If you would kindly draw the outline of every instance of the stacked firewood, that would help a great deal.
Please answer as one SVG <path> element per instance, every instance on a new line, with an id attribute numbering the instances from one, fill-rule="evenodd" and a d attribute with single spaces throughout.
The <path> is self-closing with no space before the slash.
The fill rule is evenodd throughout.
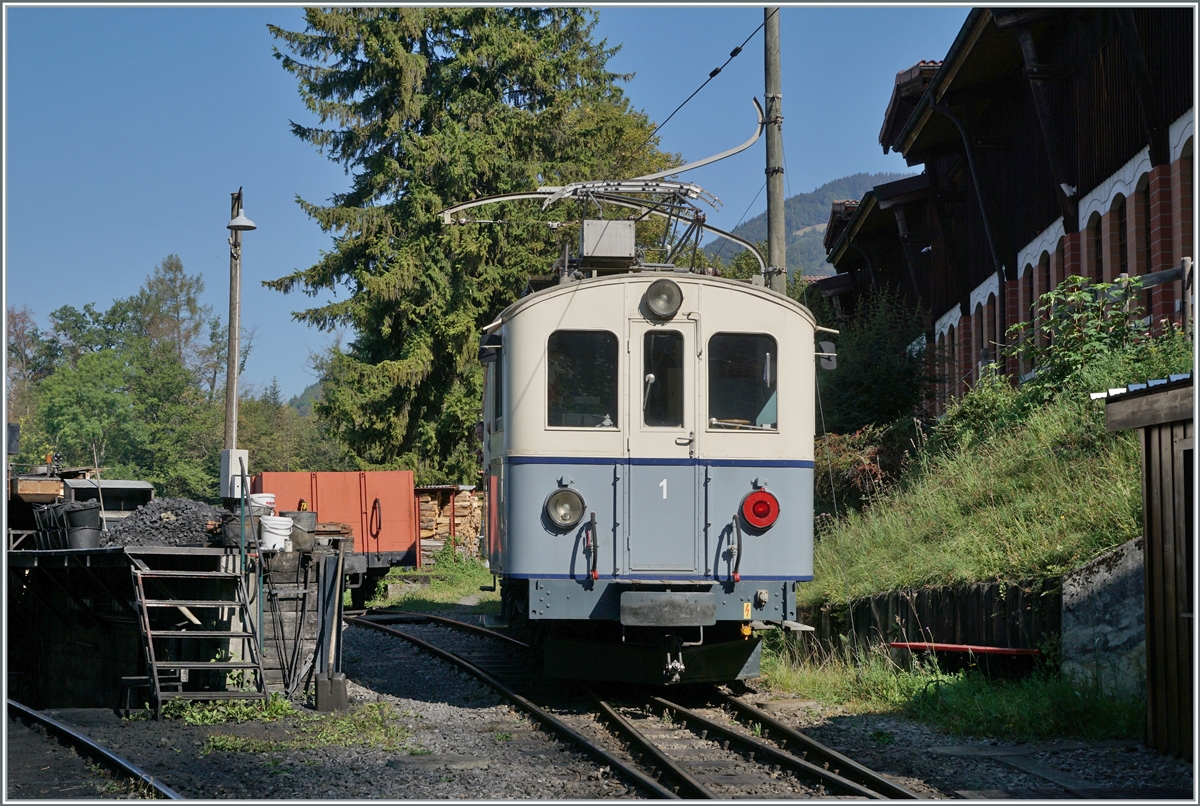
<path id="1" fill-rule="evenodd" d="M 481 529 L 482 515 L 482 496 L 473 491 L 434 490 L 417 493 L 421 542 L 422 566 L 435 564 L 434 557 L 451 539 L 457 553 L 471 557 L 478 557 L 478 537 Z M 453 513 L 454 533 L 451 537 L 451 513 Z"/>

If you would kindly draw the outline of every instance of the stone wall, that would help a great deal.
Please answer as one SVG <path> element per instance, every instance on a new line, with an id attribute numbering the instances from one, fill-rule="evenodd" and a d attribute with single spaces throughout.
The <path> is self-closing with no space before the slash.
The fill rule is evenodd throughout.
<path id="1" fill-rule="evenodd" d="M 1104 687 L 1145 696 L 1145 634 L 1144 539 L 1137 537 L 1063 577 L 1062 628 L 1062 672 L 1080 680 L 1097 681 Z"/>

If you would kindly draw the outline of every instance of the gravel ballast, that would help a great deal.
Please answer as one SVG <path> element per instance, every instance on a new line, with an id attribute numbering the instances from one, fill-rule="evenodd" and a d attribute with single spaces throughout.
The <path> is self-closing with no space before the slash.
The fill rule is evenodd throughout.
<path id="1" fill-rule="evenodd" d="M 603 799 L 647 796 L 569 745 L 556 740 L 478 681 L 399 639 L 359 628 L 346 629 L 343 656 L 351 705 L 388 702 L 411 733 L 404 751 L 356 746 L 330 746 L 283 752 L 204 751 L 206 739 L 217 734 L 284 741 L 297 737 L 297 721 L 190 727 L 179 720 L 123 722 L 110 711 L 91 709 L 51 711 L 60 718 L 83 729 L 190 798 L 391 799 Z M 1149 788 L 1191 791 L 1193 777 L 1190 763 L 1158 754 L 1134 742 L 1087 743 L 1062 741 L 1033 746 L 949 736 L 933 728 L 888 715 L 857 715 L 797 699 L 773 699 L 751 682 L 744 698 L 827 745 L 894 779 L 924 799 L 965 798 L 1077 798 L 1069 786 Z M 1031 763 L 1043 776 L 1013 765 Z"/>

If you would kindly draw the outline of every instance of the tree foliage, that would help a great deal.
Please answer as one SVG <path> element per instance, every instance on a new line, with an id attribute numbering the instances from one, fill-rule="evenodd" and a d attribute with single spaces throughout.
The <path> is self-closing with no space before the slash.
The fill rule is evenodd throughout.
<path id="1" fill-rule="evenodd" d="M 10 309 L 7 345 L 10 416 L 22 426 L 20 462 L 38 464 L 47 453 L 60 452 L 67 466 L 101 465 L 104 478 L 144 479 L 153 483 L 159 494 L 203 500 L 215 499 L 224 428 L 223 390 L 226 337 L 220 319 L 198 300 L 204 286 L 199 276 L 190 276 L 173 254 L 159 264 L 136 294 L 116 301 L 104 312 L 89 302 L 80 309 L 64 305 L 50 314 L 51 327 L 43 332 L 29 308 Z M 343 447 L 324 432 L 316 420 L 282 404 L 278 385 L 271 385 L 260 399 L 244 388 L 239 407 L 239 446 L 250 450 L 252 470 L 342 470 L 353 466 Z M 242 367 L 249 348 L 242 349 Z"/>
<path id="2" fill-rule="evenodd" d="M 297 77 L 301 96 L 321 125 L 291 125 L 295 134 L 347 169 L 351 186 L 324 206 L 298 199 L 304 210 L 333 238 L 333 247 L 314 265 L 265 284 L 282 292 L 346 292 L 334 300 L 293 314 L 297 319 L 324 329 L 348 327 L 353 335 L 345 348 L 332 349 L 323 363 L 323 397 L 316 409 L 363 461 L 379 467 L 412 466 L 423 481 L 469 481 L 478 477 L 472 432 L 479 415 L 482 373 L 475 359 L 480 329 L 522 292 L 531 274 L 545 274 L 562 249 L 537 207 L 526 203 L 499 204 L 488 210 L 489 218 L 523 223 L 444 227 L 436 213 L 454 202 L 582 180 L 639 175 L 673 164 L 657 147 L 648 119 L 630 109 L 606 63 L 613 51 L 591 39 L 594 17 L 588 12 L 567 8 L 405 8 L 307 10 L 303 33 L 271 26 L 282 67 Z"/>
<path id="3" fill-rule="evenodd" d="M 1112 283 L 1094 283 L 1083 276 L 1070 276 L 1062 284 L 1039 297 L 1032 321 L 1015 324 L 1008 328 L 1009 353 L 1035 369 L 1032 389 L 1037 389 L 1042 399 L 1048 399 L 1085 366 L 1102 356 L 1120 351 L 1129 345 L 1148 338 L 1150 329 L 1143 320 L 1144 312 L 1137 303 L 1142 284 L 1138 277 L 1121 278 Z"/>
<path id="4" fill-rule="evenodd" d="M 923 314 L 910 308 L 900 292 L 885 287 L 860 300 L 852 317 L 838 327 L 840 334 L 829 338 L 836 344 L 837 369 L 817 372 L 825 432 L 851 433 L 871 424 L 885 426 L 917 412 L 932 381 L 926 363 L 924 340 L 926 324 Z"/>

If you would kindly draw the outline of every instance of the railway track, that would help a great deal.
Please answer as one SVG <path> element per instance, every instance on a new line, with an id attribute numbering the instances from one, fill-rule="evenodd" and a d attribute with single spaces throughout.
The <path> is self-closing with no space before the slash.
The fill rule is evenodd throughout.
<path id="1" fill-rule="evenodd" d="M 184 799 L 159 779 L 80 732 L 50 717 L 9 698 L 7 702 L 9 716 L 27 725 L 37 725 L 66 745 L 74 749 L 78 755 L 103 767 L 116 777 L 133 783 L 136 788 L 148 789 L 153 798 Z M 10 749 L 8 772 L 8 785 L 36 784 L 39 778 L 44 782 L 46 776 L 37 774 L 47 772 L 45 767 L 33 768 L 44 762 L 49 766 L 56 763 L 54 753 L 38 754 L 36 746 L 29 748 L 30 756 L 25 765 L 14 764 Z M 61 777 L 80 778 L 78 786 L 71 786 L 71 781 L 57 780 L 56 792 L 58 797 L 72 797 L 65 792 L 75 789 L 86 790 L 94 781 L 94 775 L 85 780 L 79 773 L 64 772 Z M 78 797 L 96 796 L 85 791 L 73 796 Z"/>
<path id="2" fill-rule="evenodd" d="M 687 705 L 626 687 L 616 698 L 566 681 L 542 678 L 530 661 L 529 646 L 506 635 L 445 617 L 377 611 L 346 622 L 402 638 L 476 676 L 536 719 L 546 730 L 571 743 L 655 798 L 723 799 L 734 797 L 801 798 L 829 796 L 875 799 L 916 799 L 916 795 L 745 703 L 708 685 L 672 690 L 673 699 L 686 699 Z"/>

